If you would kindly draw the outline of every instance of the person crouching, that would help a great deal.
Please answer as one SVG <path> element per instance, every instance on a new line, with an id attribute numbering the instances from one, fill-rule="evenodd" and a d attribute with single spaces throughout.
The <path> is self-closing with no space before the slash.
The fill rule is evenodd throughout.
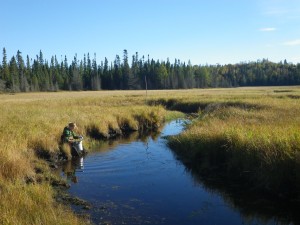
<path id="1" fill-rule="evenodd" d="M 87 152 L 83 149 L 82 143 L 83 137 L 79 135 L 76 134 L 75 131 L 77 128 L 76 123 L 70 122 L 64 129 L 61 138 L 62 143 L 65 144 L 67 143 L 70 147 L 72 156 L 81 156 Z M 67 154 L 67 159 L 69 156 L 69 154 Z"/>

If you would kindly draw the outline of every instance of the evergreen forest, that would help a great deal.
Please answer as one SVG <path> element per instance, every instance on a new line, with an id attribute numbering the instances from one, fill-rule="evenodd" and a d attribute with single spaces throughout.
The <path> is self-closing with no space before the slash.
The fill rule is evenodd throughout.
<path id="1" fill-rule="evenodd" d="M 83 59 L 78 59 L 76 54 L 70 62 L 66 56 L 59 61 L 56 56 L 52 56 L 50 60 L 44 59 L 42 51 L 33 59 L 28 56 L 23 57 L 21 52 L 17 51 L 16 55 L 8 59 L 6 49 L 3 47 L 3 58 L 0 67 L 0 92 L 27 92 L 67 90 L 71 91 L 90 90 L 123 90 L 156 89 L 178 89 L 201 88 L 231 87 L 254 86 L 265 86 L 296 85 L 300 85 L 300 63 L 297 64 L 289 63 L 285 60 L 278 63 L 271 62 L 267 59 L 258 60 L 255 62 L 241 62 L 236 64 L 216 65 L 192 65 L 190 61 L 186 63 L 177 59 L 173 62 L 160 60 L 150 59 L 149 55 L 140 57 L 137 51 L 130 59 L 127 50 L 124 50 L 122 56 L 116 55 L 113 62 L 108 62 L 106 57 L 99 64 L 96 60 L 96 53 L 91 57 L 89 53 L 83 55 Z"/>

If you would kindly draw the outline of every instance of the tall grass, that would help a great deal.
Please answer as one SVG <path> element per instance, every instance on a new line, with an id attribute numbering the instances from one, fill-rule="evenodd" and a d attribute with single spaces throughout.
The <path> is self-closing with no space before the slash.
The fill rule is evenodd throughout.
<path id="1" fill-rule="evenodd" d="M 87 221 L 76 217 L 72 214 L 68 208 L 55 202 L 53 196 L 53 190 L 49 185 L 45 184 L 34 185 L 32 184 L 24 186 L 24 184 L 16 182 L 18 183 L 6 183 L 1 189 L 0 202 L 1 200 L 0 208 L 1 214 L 0 219 L 0 223 L 9 225 L 22 224 L 87 224 Z"/>
<path id="2" fill-rule="evenodd" d="M 49 168 L 41 167 L 37 157 L 48 158 L 55 157 L 60 150 L 59 144 L 62 131 L 67 122 L 76 122 L 79 128 L 78 132 L 86 137 L 85 144 L 87 149 L 93 138 L 109 136 L 111 132 L 119 133 L 123 130 L 138 130 L 158 127 L 168 113 L 162 106 L 145 106 L 144 93 L 132 92 L 62 92 L 60 93 L 36 93 L 9 95 L 5 94 L 0 95 L 0 152 L 1 156 L 0 167 L 0 211 L 0 224 L 79 224 L 83 223 L 64 207 L 53 202 L 53 194 L 50 186 L 52 177 L 48 174 Z"/>
<path id="3" fill-rule="evenodd" d="M 89 149 L 89 143 L 94 143 L 94 138 L 105 137 L 125 131 L 157 128 L 163 120 L 179 114 L 168 112 L 165 107 L 179 111 L 196 113 L 198 118 L 193 122 L 183 134 L 170 140 L 170 145 L 187 158 L 193 161 L 202 161 L 201 167 L 208 170 L 214 166 L 221 166 L 229 173 L 240 171 L 256 175 L 249 177 L 254 181 L 259 181 L 265 187 L 275 184 L 280 188 L 282 183 L 275 177 L 290 178 L 286 181 L 294 181 L 299 184 L 299 175 L 295 172 L 300 163 L 299 148 L 299 130 L 300 118 L 299 89 L 296 87 L 270 88 L 251 88 L 188 90 L 148 91 L 147 100 L 143 91 L 122 91 L 35 93 L 9 95 L 5 94 L 0 95 L 0 152 L 1 156 L 0 167 L 0 224 L 80 224 L 88 222 L 78 219 L 67 208 L 53 201 L 53 191 L 50 185 L 51 181 L 56 178 L 51 177 L 49 167 L 37 158 L 44 157 L 48 158 L 54 156 L 60 151 L 59 144 L 61 132 L 68 122 L 76 122 L 79 128 L 78 132 L 85 136 L 85 146 Z M 279 176 L 270 176 L 266 173 L 262 171 L 275 173 Z M 286 172 L 292 176 L 285 176 Z"/>
<path id="4" fill-rule="evenodd" d="M 293 97 L 284 92 L 268 89 L 249 89 L 257 93 L 252 93 L 248 90 L 242 90 L 231 93 L 231 97 L 226 93 L 214 100 L 212 95 L 203 95 L 201 99 L 190 98 L 188 102 L 201 105 L 206 102 L 205 107 L 199 109 L 198 116 L 185 132 L 178 136 L 170 139 L 170 146 L 177 151 L 177 153 L 187 160 L 198 166 L 200 171 L 210 174 L 218 171 L 221 176 L 225 176 L 230 179 L 238 179 L 246 183 L 249 188 L 255 189 L 282 196 L 299 199 L 300 195 L 300 179 L 299 175 L 300 161 L 300 106 L 299 98 L 294 96 L 300 96 L 300 88 L 290 88 L 288 94 L 293 93 Z"/>

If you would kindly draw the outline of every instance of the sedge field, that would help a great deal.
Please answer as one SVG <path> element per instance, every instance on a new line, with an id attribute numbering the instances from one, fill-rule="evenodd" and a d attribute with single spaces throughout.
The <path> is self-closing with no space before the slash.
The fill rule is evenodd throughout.
<path id="1" fill-rule="evenodd" d="M 120 134 L 124 131 L 144 130 L 158 128 L 163 121 L 183 115 L 179 112 L 192 113 L 192 122 L 182 134 L 169 139 L 169 146 L 186 161 L 190 162 L 200 170 L 211 174 L 220 171 L 236 179 L 241 179 L 247 184 L 256 183 L 255 188 L 281 194 L 299 202 L 300 179 L 299 175 L 300 166 L 300 87 L 257 87 L 249 88 L 174 90 L 148 91 L 147 96 L 145 91 L 113 91 L 79 92 L 28 93 L 6 94 L 0 94 L 0 151 L 1 155 L 0 168 L 0 224 L 87 224 L 89 219 L 76 217 L 68 207 L 54 201 L 55 192 L 50 184 L 55 178 L 45 160 L 56 155 L 60 152 L 59 142 L 61 133 L 65 125 L 69 122 L 76 122 L 79 128 L 78 132 L 85 136 L 85 144 L 87 148 L 100 138 L 109 138 L 110 134 Z"/>

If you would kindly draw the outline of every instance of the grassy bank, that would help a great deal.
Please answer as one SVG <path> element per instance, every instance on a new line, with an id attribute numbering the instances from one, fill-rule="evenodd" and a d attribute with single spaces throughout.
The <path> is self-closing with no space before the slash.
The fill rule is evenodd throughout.
<path id="1" fill-rule="evenodd" d="M 299 149 L 300 139 L 300 89 L 296 87 L 247 88 L 190 90 L 148 91 L 148 96 L 142 91 L 63 92 L 52 93 L 0 94 L 0 151 L 2 159 L 0 163 L 0 224 L 87 224 L 88 220 L 78 218 L 66 207 L 53 200 L 55 193 L 50 185 L 54 182 L 59 182 L 56 177 L 52 174 L 48 164 L 40 158 L 55 158 L 59 151 L 59 142 L 61 133 L 65 125 L 72 121 L 76 122 L 79 128 L 78 132 L 85 136 L 85 147 L 89 148 L 98 138 L 107 138 L 125 131 L 150 129 L 159 127 L 162 122 L 166 119 L 178 116 L 178 112 L 168 112 L 165 108 L 186 112 L 193 112 L 196 117 L 186 131 L 181 135 L 170 139 L 170 145 L 185 161 L 197 166 L 199 170 L 213 176 L 216 171 L 223 171 L 222 175 L 242 180 L 247 184 L 254 184 L 255 187 L 276 193 L 278 191 L 284 195 L 299 196 L 300 179 L 298 174 L 300 161 Z"/>
<path id="2" fill-rule="evenodd" d="M 85 224 L 89 221 L 77 218 L 70 210 L 54 201 L 54 193 L 51 185 L 56 179 L 51 173 L 49 166 L 42 159 L 54 159 L 60 150 L 59 143 L 61 133 L 65 125 L 71 121 L 76 122 L 79 128 L 78 132 L 85 136 L 85 147 L 89 148 L 89 144 L 95 142 L 94 138 L 107 138 L 111 135 L 119 134 L 123 131 L 152 129 L 159 127 L 166 117 L 173 116 L 160 106 L 146 106 L 144 92 L 119 92 L 85 92 L 33 93 L 9 95 L 5 94 L 0 95 L 0 109 L 1 113 L 0 122 L 0 152 L 1 156 L 0 167 L 0 224 Z"/>
<path id="3" fill-rule="evenodd" d="M 206 176 L 215 176 L 226 182 L 238 182 L 240 186 L 248 190 L 261 192 L 271 196 L 288 198 L 292 200 L 300 201 L 300 178 L 299 174 L 300 162 L 300 89 L 296 87 L 284 88 L 268 88 L 224 89 L 218 92 L 208 91 L 199 98 L 195 96 L 178 101 L 174 99 L 171 105 L 172 100 L 164 99 L 170 107 L 176 108 L 193 105 L 194 108 L 198 108 L 197 117 L 185 132 L 175 137 L 171 138 L 169 144 L 183 159 L 186 163 L 196 167 L 199 172 Z"/>

